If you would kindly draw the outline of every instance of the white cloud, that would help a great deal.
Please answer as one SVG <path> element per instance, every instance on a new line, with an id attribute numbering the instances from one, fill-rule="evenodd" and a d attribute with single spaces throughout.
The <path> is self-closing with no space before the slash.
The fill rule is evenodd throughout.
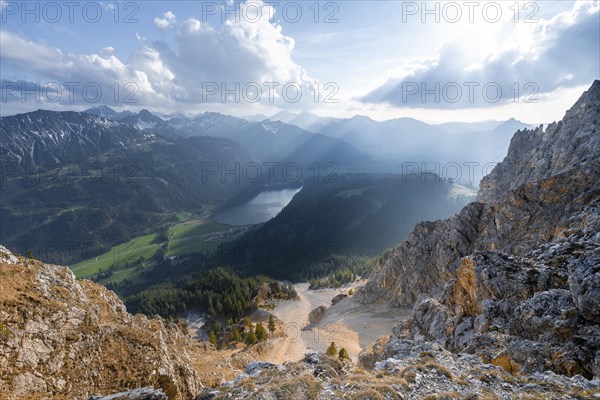
<path id="1" fill-rule="evenodd" d="M 43 42 L 35 42 L 11 32 L 2 32 L 0 53 L 2 57 L 2 63 L 11 64 L 36 76 L 59 82 L 73 81 L 82 83 L 95 82 L 101 86 L 106 97 L 102 102 L 111 105 L 115 90 L 111 88 L 116 82 L 122 92 L 117 100 L 122 100 L 124 85 L 133 84 L 137 90 L 135 97 L 142 106 L 174 107 L 178 103 L 203 105 L 222 102 L 221 88 L 233 88 L 255 83 L 263 90 L 261 101 L 270 105 L 268 88 L 264 83 L 276 82 L 280 85 L 275 94 L 275 103 L 284 106 L 290 104 L 282 101 L 281 86 L 292 83 L 302 87 L 302 100 L 310 102 L 312 95 L 309 86 L 312 82 L 305 70 L 293 61 L 292 54 L 295 44 L 293 39 L 283 34 L 281 26 L 270 21 L 269 16 L 275 12 L 262 2 L 252 1 L 253 7 L 259 6 L 263 8 L 260 18 L 251 20 L 232 17 L 219 27 L 214 28 L 193 18 L 178 23 L 175 15 L 171 11 L 164 13 L 157 26 L 174 28 L 172 44 L 162 41 L 145 44 L 134 50 L 126 60 L 117 58 L 113 46 L 104 47 L 98 54 L 64 54 L 58 49 Z M 202 98 L 205 83 L 218 84 L 220 93 Z M 136 33 L 137 39 L 145 43 L 145 38 Z M 291 103 L 296 106 L 303 103 Z"/>
<path id="2" fill-rule="evenodd" d="M 189 18 L 185 23 L 184 25 L 187 30 L 189 33 L 198 32 L 201 28 L 201 22 L 198 20 L 193 18 Z"/>
<path id="3" fill-rule="evenodd" d="M 128 94 L 134 94 L 129 98 L 150 105 L 163 105 L 169 101 L 169 91 L 173 91 L 172 85 L 168 85 L 173 79 L 173 74 L 161 65 L 156 51 L 145 47 L 138 49 L 132 54 L 130 62 L 125 63 L 116 56 L 112 47 L 103 48 L 101 54 L 64 54 L 58 49 L 43 43 L 37 43 L 7 31 L 2 31 L 0 37 L 0 55 L 3 63 L 17 67 L 22 71 L 27 71 L 30 77 L 28 87 L 42 86 L 50 83 L 53 87 L 57 85 L 62 86 L 64 94 L 59 100 L 72 104 L 79 104 L 90 100 L 83 97 L 82 87 L 92 85 L 100 88 L 102 95 L 97 102 L 109 104 L 120 104 Z M 72 99 L 68 94 L 68 86 L 75 87 Z M 19 80 L 5 75 L 7 80 Z M 95 90 L 93 90 L 89 96 L 95 98 Z"/>
<path id="4" fill-rule="evenodd" d="M 536 24 L 517 24 L 507 21 L 505 28 L 512 25 L 514 29 L 507 35 L 504 29 L 496 29 L 505 35 L 491 42 L 501 46 L 482 46 L 477 40 L 460 42 L 448 42 L 441 48 L 437 57 L 429 60 L 421 60 L 410 66 L 403 65 L 387 73 L 387 79 L 361 99 L 366 102 L 391 104 L 399 107 L 444 108 L 452 109 L 482 107 L 496 107 L 509 102 L 514 102 L 517 88 L 519 101 L 523 101 L 526 94 L 538 91 L 534 97 L 540 99 L 542 95 L 564 88 L 588 85 L 597 78 L 600 67 L 600 54 L 599 9 L 598 2 L 575 2 L 572 9 L 546 19 L 540 18 Z M 462 94 L 457 102 L 451 88 L 448 96 L 444 96 L 443 87 L 455 83 L 462 87 Z M 468 94 L 470 81 L 479 84 L 472 99 Z M 437 102 L 434 94 L 424 95 L 424 87 L 442 94 Z M 477 49 L 487 49 L 487 53 L 474 55 L 473 42 L 477 43 Z M 487 99 L 482 93 L 485 84 L 493 85 Z M 501 87 L 501 96 L 497 99 L 494 87 Z M 415 95 L 409 94 L 416 89 L 413 83 L 419 86 Z M 530 82 L 535 86 L 527 86 Z"/>
<path id="5" fill-rule="evenodd" d="M 175 39 L 177 45 L 176 50 L 179 61 L 196 61 L 194 68 L 200 67 L 208 75 L 221 75 L 223 80 L 237 69 L 233 75 L 233 79 L 263 79 L 290 80 L 301 82 L 305 77 L 305 73 L 298 65 L 294 63 L 291 56 L 295 43 L 293 39 L 283 34 L 281 26 L 270 22 L 268 17 L 273 11 L 270 6 L 265 5 L 261 2 L 252 1 L 253 6 L 260 4 L 263 9 L 258 19 L 241 17 L 230 17 L 219 31 L 212 29 L 199 29 L 199 25 L 193 25 L 198 29 L 189 29 L 191 22 L 185 25 L 186 29 L 180 29 Z M 246 5 L 242 5 L 239 12 L 249 16 L 252 11 L 245 11 Z M 227 70 L 227 74 L 220 72 L 223 68 Z M 238 61 L 244 63 L 244 66 L 237 64 Z"/>
<path id="6" fill-rule="evenodd" d="M 167 11 L 167 12 L 163 14 L 164 18 L 157 18 L 159 17 L 154 18 L 154 24 L 159 28 L 164 29 L 170 27 L 176 22 L 176 18 L 174 14 L 170 11 Z"/>
<path id="7" fill-rule="evenodd" d="M 50 47 L 43 43 L 36 43 L 11 32 L 6 30 L 0 30 L 0 53 L 4 59 L 9 59 L 23 64 L 24 67 L 40 69 L 49 68 L 53 68 L 57 59 L 61 59 L 63 55 L 59 49 Z"/>

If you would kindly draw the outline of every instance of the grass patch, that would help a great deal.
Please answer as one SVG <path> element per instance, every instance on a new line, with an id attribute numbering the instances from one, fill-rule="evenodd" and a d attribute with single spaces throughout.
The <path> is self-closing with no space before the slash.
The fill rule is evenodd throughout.
<path id="1" fill-rule="evenodd" d="M 175 225 L 169 229 L 169 243 L 167 256 L 178 256 L 191 253 L 205 253 L 213 251 L 221 244 L 232 240 L 234 236 L 229 234 L 232 226 L 204 220 L 196 220 Z"/>
<path id="2" fill-rule="evenodd" d="M 214 223 L 210 221 L 198 219 L 175 225 L 168 230 L 169 242 L 167 256 L 177 256 L 197 252 L 202 252 L 207 249 L 216 248 L 221 244 L 232 240 L 233 236 L 229 234 L 232 226 L 224 224 Z M 80 262 L 69 266 L 78 278 L 89 277 L 108 271 L 110 267 L 114 265 L 123 266 L 127 263 L 131 264 L 136 262 L 139 258 L 150 259 L 160 248 L 162 244 L 158 232 L 134 238 L 127 242 L 112 247 L 110 251 L 101 255 Z M 189 217 L 190 213 L 180 213 L 179 218 Z M 123 273 L 118 274 L 124 279 Z"/>
<path id="3" fill-rule="evenodd" d="M 454 379 L 452 373 L 445 367 L 440 364 L 433 362 L 430 361 L 425 364 L 416 368 L 421 371 L 431 370 L 436 372 L 437 374 L 445 376 L 449 379 L 452 380 Z"/>
<path id="4" fill-rule="evenodd" d="M 423 399 L 426 400 L 446 400 L 457 399 L 461 399 L 461 395 L 457 392 L 443 392 L 441 393 L 433 394 L 428 396 Z"/>
<path id="5" fill-rule="evenodd" d="M 100 273 L 108 271 L 112 265 L 125 265 L 125 263 L 134 263 L 141 257 L 148 259 L 154 255 L 160 249 L 160 244 L 156 240 L 158 234 L 154 233 L 137 237 L 127 242 L 112 247 L 110 251 L 101 255 L 77 263 L 69 266 L 77 278 L 90 277 Z"/>
<path id="6" fill-rule="evenodd" d="M 406 367 L 400 372 L 400 376 L 407 382 L 414 383 L 416 380 L 416 371 L 411 367 Z"/>
<path id="7" fill-rule="evenodd" d="M 190 212 L 182 212 L 177 215 L 178 220 L 183 221 L 169 228 L 167 233 L 166 228 L 153 233 L 137 237 L 113 247 L 106 253 L 77 263 L 70 266 L 77 278 L 96 278 L 101 284 L 120 283 L 126 279 L 134 283 L 142 278 L 142 272 L 148 268 L 152 268 L 157 262 L 151 258 L 166 244 L 166 257 L 173 257 L 193 253 L 202 253 L 209 254 L 217 250 L 220 245 L 233 240 L 243 232 L 245 228 L 216 223 L 204 217 L 198 217 Z M 137 262 L 142 258 L 142 264 Z"/>
<path id="8" fill-rule="evenodd" d="M 0 343 L 2 343 L 6 342 L 12 337 L 12 333 L 10 329 L 1 323 L 0 324 Z"/>
<path id="9" fill-rule="evenodd" d="M 297 378 L 286 380 L 279 385 L 275 384 L 275 394 L 277 398 L 286 399 L 301 399 L 301 398 L 313 400 L 318 400 L 318 395 L 321 389 L 320 383 L 313 377 L 309 375 L 303 375 Z"/>

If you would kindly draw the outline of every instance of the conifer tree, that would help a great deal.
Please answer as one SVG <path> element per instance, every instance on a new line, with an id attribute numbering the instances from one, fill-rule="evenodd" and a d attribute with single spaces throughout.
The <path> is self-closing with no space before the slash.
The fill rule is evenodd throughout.
<path id="1" fill-rule="evenodd" d="M 268 324 L 268 329 L 272 336 L 275 331 L 276 329 L 276 326 L 274 318 L 272 314 L 270 314 Z"/>
<path id="2" fill-rule="evenodd" d="M 258 341 L 263 341 L 267 339 L 267 333 L 261 321 L 256 325 L 255 330 L 255 334 Z"/>
<path id="3" fill-rule="evenodd" d="M 209 334 L 209 340 L 208 338 L 209 343 L 210 343 L 216 347 L 218 346 L 217 338 L 215 333 L 212 329 Z"/>
<path id="4" fill-rule="evenodd" d="M 336 346 L 334 342 L 331 342 L 331 343 L 327 349 L 326 352 L 327 355 L 335 357 L 337 354 L 338 356 L 338 351 Z"/>
<path id="5" fill-rule="evenodd" d="M 252 330 L 250 330 L 246 337 L 245 344 L 250 346 L 256 344 L 258 341 L 254 331 Z"/>
<path id="6" fill-rule="evenodd" d="M 338 357 L 341 360 L 350 359 L 348 351 L 344 348 L 342 348 L 339 350 Z"/>
<path id="7" fill-rule="evenodd" d="M 233 340 L 236 342 L 242 342 L 242 337 L 237 326 L 233 328 Z"/>

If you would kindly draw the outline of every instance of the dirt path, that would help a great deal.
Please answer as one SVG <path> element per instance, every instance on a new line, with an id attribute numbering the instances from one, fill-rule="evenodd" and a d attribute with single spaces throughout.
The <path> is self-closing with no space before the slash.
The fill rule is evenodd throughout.
<path id="1" fill-rule="evenodd" d="M 309 333 L 303 330 L 308 324 L 308 316 L 311 310 L 321 305 L 327 305 L 331 304 L 331 300 L 339 291 L 330 289 L 315 291 L 308 291 L 308 283 L 294 285 L 299 298 L 297 301 L 287 301 L 280 304 L 272 313 L 283 322 L 283 337 L 274 339 L 270 351 L 265 355 L 265 359 L 268 359 L 273 362 L 281 363 L 285 361 L 295 361 L 301 359 L 307 351 L 311 350 Z"/>

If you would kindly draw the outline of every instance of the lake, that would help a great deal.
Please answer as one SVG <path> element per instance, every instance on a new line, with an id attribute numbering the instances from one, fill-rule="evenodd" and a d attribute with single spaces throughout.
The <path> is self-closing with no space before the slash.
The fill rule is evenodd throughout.
<path id="1" fill-rule="evenodd" d="M 290 202 L 294 195 L 300 191 L 301 188 L 267 189 L 261 192 L 245 203 L 223 210 L 214 215 L 213 219 L 218 222 L 233 225 L 243 225 L 263 223 L 274 217 Z"/>

